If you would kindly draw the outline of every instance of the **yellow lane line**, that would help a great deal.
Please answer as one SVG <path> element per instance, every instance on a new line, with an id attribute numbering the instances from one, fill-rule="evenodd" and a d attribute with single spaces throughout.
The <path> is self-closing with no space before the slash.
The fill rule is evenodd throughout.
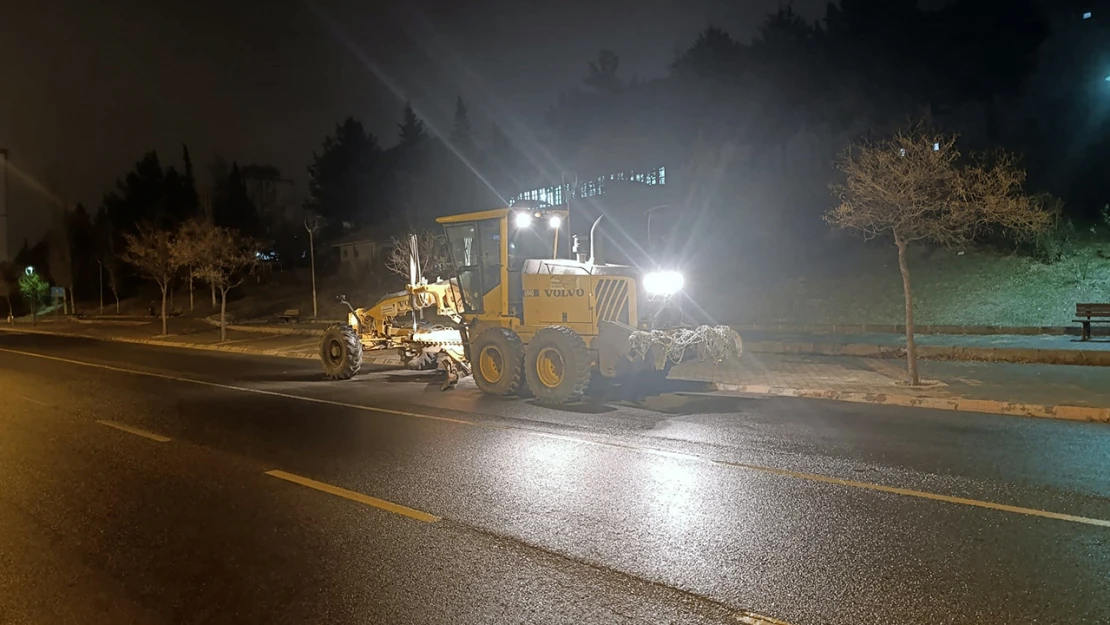
<path id="1" fill-rule="evenodd" d="M 122 431 L 152 440 L 159 442 L 168 442 L 172 440 L 167 437 L 140 429 L 125 425 L 117 422 L 104 420 L 98 420 L 97 423 Z"/>
<path id="2" fill-rule="evenodd" d="M 745 625 L 790 625 L 785 621 L 747 611 L 743 611 L 734 616 L 737 621 Z"/>
<path id="3" fill-rule="evenodd" d="M 774 475 L 846 487 L 982 508 L 1024 515 L 1110 528 L 1110 520 L 1086 517 L 915 490 L 857 481 L 766 466 L 727 461 L 696 455 L 622 443 L 599 441 L 538 431 L 530 428 L 431 415 L 363 405 L 252 388 L 236 386 L 170 375 L 130 369 L 4 348 L 0 348 L 3 352 L 101 369 L 242 392 L 370 412 L 465 425 L 489 429 L 518 431 L 535 436 L 597 446 L 629 450 L 649 454 L 744 469 Z"/>
<path id="4" fill-rule="evenodd" d="M 333 495 L 347 499 L 427 523 L 435 523 L 441 519 L 437 516 L 418 510 L 373 497 L 279 470 L 265 471 L 265 474 Z"/>

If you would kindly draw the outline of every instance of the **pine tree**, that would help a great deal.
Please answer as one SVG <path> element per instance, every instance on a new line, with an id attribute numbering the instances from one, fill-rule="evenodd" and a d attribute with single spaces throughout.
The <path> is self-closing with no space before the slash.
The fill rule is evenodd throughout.
<path id="1" fill-rule="evenodd" d="M 256 210 L 248 195 L 239 166 L 234 161 L 223 187 L 219 204 L 214 205 L 214 219 L 215 225 L 236 230 L 245 235 L 252 236 L 260 233 L 260 221 Z"/>
<path id="2" fill-rule="evenodd" d="M 313 153 L 313 162 L 308 166 L 309 180 L 309 196 L 305 203 L 305 209 L 310 213 L 322 216 L 335 227 L 346 221 L 351 222 L 363 220 L 379 208 L 380 198 L 375 169 L 379 164 L 380 151 L 374 136 L 366 132 L 360 122 L 348 117 L 343 123 L 336 125 L 334 134 L 325 137 L 321 153 Z"/>
<path id="3" fill-rule="evenodd" d="M 415 146 L 423 141 L 427 135 L 423 122 L 417 115 L 412 105 L 411 101 L 406 101 L 403 116 L 403 120 L 399 127 L 400 146 L 409 147 Z"/>
<path id="4" fill-rule="evenodd" d="M 450 138 L 452 146 L 466 155 L 471 155 L 473 151 L 474 143 L 471 125 L 468 113 L 468 109 L 460 94 L 457 98 L 453 125 Z"/>
<path id="5" fill-rule="evenodd" d="M 196 183 L 193 165 L 187 145 L 182 144 L 183 156 L 183 165 L 184 171 L 181 178 L 182 194 L 183 199 L 189 211 L 190 215 L 195 215 L 199 206 L 198 196 L 196 188 Z"/>

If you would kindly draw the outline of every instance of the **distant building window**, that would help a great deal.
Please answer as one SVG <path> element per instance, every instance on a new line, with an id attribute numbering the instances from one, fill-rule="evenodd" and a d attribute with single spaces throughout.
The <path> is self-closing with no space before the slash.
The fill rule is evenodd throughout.
<path id="1" fill-rule="evenodd" d="M 1085 12 L 1082 17 L 1084 20 L 1093 18 L 1092 17 L 1092 12 Z"/>
<path id="2" fill-rule="evenodd" d="M 940 143 L 938 142 L 933 144 L 933 151 L 939 151 L 940 149 Z"/>
<path id="3" fill-rule="evenodd" d="M 602 195 L 605 191 L 605 183 L 609 181 L 623 181 L 636 182 L 648 185 L 666 185 L 666 172 L 665 167 L 661 166 L 654 169 L 643 171 L 630 170 L 602 175 L 595 178 L 580 182 L 575 193 L 573 188 L 569 186 L 556 185 L 522 192 L 510 201 L 510 206 L 518 201 L 539 201 L 555 206 L 564 205 L 568 198 L 566 193 L 571 192 L 569 198 L 586 198 Z"/>

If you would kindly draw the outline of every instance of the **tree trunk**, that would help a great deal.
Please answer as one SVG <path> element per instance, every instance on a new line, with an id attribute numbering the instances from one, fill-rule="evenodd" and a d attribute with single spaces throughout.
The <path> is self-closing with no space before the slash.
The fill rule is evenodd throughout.
<path id="1" fill-rule="evenodd" d="M 906 259 L 906 243 L 896 235 L 895 239 L 898 250 L 898 260 L 904 288 L 907 370 L 907 383 L 915 386 L 920 384 L 917 362 L 916 346 L 914 336 L 913 300 L 912 295 L 910 277 Z"/>
<path id="2" fill-rule="evenodd" d="M 188 280 L 189 296 L 189 304 L 190 312 L 194 312 L 194 279 L 191 271 L 190 271 Z"/>
<path id="3" fill-rule="evenodd" d="M 72 315 L 76 316 L 76 306 L 75 299 L 72 286 L 68 288 L 68 290 L 70 305 L 70 310 Z"/>
<path id="4" fill-rule="evenodd" d="M 227 291 L 221 288 L 220 318 L 220 338 L 221 342 L 226 341 L 226 295 Z"/>
<path id="5" fill-rule="evenodd" d="M 318 316 L 317 301 L 317 294 L 316 283 L 315 266 L 313 233 L 310 230 L 310 260 L 311 270 L 312 292 L 313 314 L 314 319 Z"/>
<path id="6" fill-rule="evenodd" d="M 214 283 L 210 283 L 211 293 L 211 307 L 214 308 L 217 306 L 216 291 L 216 286 Z"/>
<path id="7" fill-rule="evenodd" d="M 68 308 L 68 300 L 65 287 L 63 287 L 63 316 L 68 316 L 69 313 Z"/>
<path id="8" fill-rule="evenodd" d="M 120 301 L 117 294 L 113 290 L 113 295 L 115 299 L 115 303 L 116 315 L 120 314 Z"/>
<path id="9" fill-rule="evenodd" d="M 6 296 L 6 299 L 9 311 L 7 316 L 7 320 L 10 325 L 14 324 L 14 320 L 13 309 L 10 296 Z"/>
<path id="10" fill-rule="evenodd" d="M 30 303 L 32 319 L 32 326 L 37 326 L 37 306 L 34 300 L 33 296 Z"/>
<path id="11" fill-rule="evenodd" d="M 161 291 L 162 295 L 161 306 L 161 313 L 162 335 L 164 336 L 168 335 L 167 310 L 167 304 L 168 286 L 162 286 Z"/>
<path id="12" fill-rule="evenodd" d="M 104 311 L 104 300 L 103 271 L 102 263 L 98 260 L 99 297 L 99 315 L 103 317 Z"/>

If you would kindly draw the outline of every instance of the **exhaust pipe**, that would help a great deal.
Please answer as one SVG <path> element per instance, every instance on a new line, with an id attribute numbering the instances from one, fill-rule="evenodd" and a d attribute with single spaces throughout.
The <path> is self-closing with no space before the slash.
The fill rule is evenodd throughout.
<path id="1" fill-rule="evenodd" d="M 590 254 L 588 263 L 592 265 L 595 263 L 595 232 L 598 225 L 605 215 L 600 215 L 595 221 L 591 227 L 590 232 Z"/>

